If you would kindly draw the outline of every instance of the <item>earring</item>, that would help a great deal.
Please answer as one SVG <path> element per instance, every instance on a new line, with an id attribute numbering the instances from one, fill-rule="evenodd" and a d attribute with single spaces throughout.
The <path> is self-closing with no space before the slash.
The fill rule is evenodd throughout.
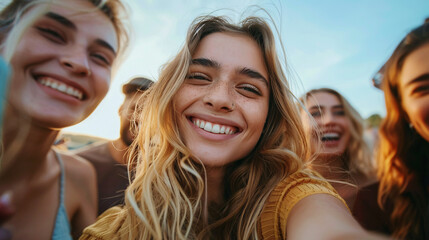
<path id="1" fill-rule="evenodd" d="M 414 127 L 412 123 L 409 123 L 409 128 L 411 129 L 415 128 Z"/>

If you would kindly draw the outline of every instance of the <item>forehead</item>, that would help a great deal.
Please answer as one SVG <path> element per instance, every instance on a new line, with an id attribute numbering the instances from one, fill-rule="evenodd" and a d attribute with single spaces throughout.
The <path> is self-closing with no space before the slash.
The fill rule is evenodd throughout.
<path id="1" fill-rule="evenodd" d="M 400 85 L 402 86 L 410 82 L 425 73 L 429 73 L 429 43 L 426 43 L 418 48 L 412 52 L 405 58 L 402 69 L 400 77 Z"/>
<path id="2" fill-rule="evenodd" d="M 331 93 L 325 92 L 318 92 L 311 94 L 307 99 L 307 107 L 310 108 L 316 106 L 330 107 L 335 106 L 342 105 L 338 97 L 335 95 Z"/>
<path id="3" fill-rule="evenodd" d="M 217 32 L 208 35 L 202 39 L 192 57 L 195 58 L 207 58 L 219 62 L 224 67 L 246 67 L 260 71 L 267 80 L 268 78 L 263 54 L 257 43 L 250 37 L 244 34 L 224 32 Z"/>

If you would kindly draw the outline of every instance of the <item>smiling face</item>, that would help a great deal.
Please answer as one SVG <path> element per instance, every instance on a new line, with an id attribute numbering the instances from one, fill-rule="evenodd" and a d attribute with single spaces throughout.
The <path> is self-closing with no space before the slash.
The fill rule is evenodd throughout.
<path id="1" fill-rule="evenodd" d="M 256 42 L 249 37 L 241 34 L 223 33 L 212 33 L 201 40 L 192 58 L 192 63 L 189 68 L 188 77 L 173 99 L 177 116 L 179 131 L 186 146 L 191 150 L 192 154 L 200 159 L 206 167 L 222 167 L 227 164 L 245 157 L 250 153 L 257 143 L 260 137 L 267 117 L 270 91 L 267 71 L 264 62 L 262 53 Z"/>
<path id="2" fill-rule="evenodd" d="M 24 33 L 11 59 L 13 70 L 8 101 L 10 108 L 22 115 L 30 117 L 36 124 L 49 128 L 62 128 L 78 123 L 88 116 L 105 96 L 109 88 L 111 75 L 111 67 L 116 55 L 117 39 L 114 27 L 110 20 L 100 11 L 93 11 L 94 7 L 89 1 L 65 1 L 69 7 L 65 7 L 53 4 L 47 13 L 36 20 Z M 79 11 L 91 9 L 90 13 Z"/>
<path id="3" fill-rule="evenodd" d="M 402 71 L 399 77 L 399 87 L 402 99 L 402 107 L 408 117 L 409 121 L 417 132 L 427 141 L 429 142 L 429 42 L 415 50 L 406 57 L 404 61 Z"/>
<path id="4" fill-rule="evenodd" d="M 317 92 L 312 94 L 307 98 L 306 107 L 307 109 L 313 117 L 316 122 L 321 134 L 321 143 L 320 150 L 318 145 L 319 141 L 316 132 L 318 130 L 311 126 L 308 116 L 303 116 L 303 120 L 306 131 L 311 133 L 312 139 L 312 146 L 313 152 L 318 151 L 323 156 L 327 156 L 340 155 L 344 153 L 350 140 L 350 133 L 349 129 L 350 125 L 349 121 L 346 116 L 344 108 L 337 96 L 326 92 Z M 302 112 L 302 116 L 307 113 Z"/>

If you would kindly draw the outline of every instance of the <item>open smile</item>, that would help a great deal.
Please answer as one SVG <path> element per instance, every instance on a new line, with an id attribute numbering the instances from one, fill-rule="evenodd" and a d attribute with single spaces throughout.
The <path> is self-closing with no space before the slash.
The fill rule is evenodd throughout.
<path id="1" fill-rule="evenodd" d="M 45 76 L 35 76 L 36 81 L 42 85 L 58 91 L 62 93 L 73 97 L 79 100 L 83 100 L 85 96 L 83 92 L 83 91 L 80 90 L 63 82 L 57 80 L 51 77 Z"/>
<path id="2" fill-rule="evenodd" d="M 204 130 L 204 131 L 216 134 L 220 134 L 231 135 L 235 134 L 239 132 L 239 130 L 237 127 L 211 122 L 197 118 L 191 116 L 190 120 L 195 126 L 199 128 Z"/>

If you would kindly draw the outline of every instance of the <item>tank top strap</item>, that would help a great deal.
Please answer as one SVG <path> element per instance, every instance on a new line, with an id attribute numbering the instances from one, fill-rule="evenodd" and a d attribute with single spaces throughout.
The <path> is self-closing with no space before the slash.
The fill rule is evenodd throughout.
<path id="1" fill-rule="evenodd" d="M 60 166 L 60 181 L 59 188 L 60 186 L 59 197 L 59 206 L 56 217 L 52 236 L 52 240 L 72 240 L 71 233 L 71 229 L 67 214 L 67 212 L 65 206 L 65 170 L 63 161 L 59 153 L 55 151 L 54 152 L 55 154 Z"/>

